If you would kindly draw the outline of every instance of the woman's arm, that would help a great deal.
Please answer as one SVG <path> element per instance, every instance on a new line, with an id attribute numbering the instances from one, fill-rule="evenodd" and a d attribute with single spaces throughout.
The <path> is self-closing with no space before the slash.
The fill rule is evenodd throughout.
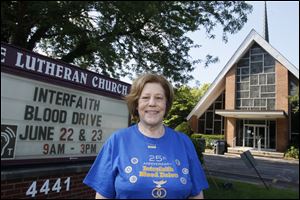
<path id="1" fill-rule="evenodd" d="M 96 193 L 95 199 L 109 199 L 105 197 L 98 193 Z"/>
<path id="2" fill-rule="evenodd" d="M 198 195 L 190 197 L 188 198 L 191 199 L 204 199 L 204 196 L 202 190 Z"/>

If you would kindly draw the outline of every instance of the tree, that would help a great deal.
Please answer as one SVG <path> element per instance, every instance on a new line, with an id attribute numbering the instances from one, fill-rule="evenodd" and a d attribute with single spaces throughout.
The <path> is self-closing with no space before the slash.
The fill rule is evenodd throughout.
<path id="1" fill-rule="evenodd" d="M 201 86 L 202 87 L 196 88 L 191 88 L 187 86 L 182 86 L 176 89 L 174 89 L 175 96 L 174 100 L 173 105 L 167 117 L 164 121 L 164 123 L 172 128 L 175 128 L 183 122 L 186 122 L 186 118 L 195 106 L 199 100 L 205 93 L 208 89 L 210 85 L 210 84 L 206 83 Z"/>
<path id="2" fill-rule="evenodd" d="M 289 96 L 290 102 L 292 108 L 292 112 L 294 113 L 298 113 L 299 111 L 299 90 L 298 88 L 297 92 L 298 93 L 292 96 Z"/>
<path id="3" fill-rule="evenodd" d="M 297 88 L 297 92 L 293 95 L 289 96 L 289 98 L 291 110 L 290 117 L 291 115 L 291 132 L 294 133 L 298 133 L 298 134 L 292 134 L 291 137 L 291 142 L 290 140 L 291 145 L 293 145 L 297 147 L 299 147 L 299 89 L 299 85 Z"/>
<path id="4" fill-rule="evenodd" d="M 201 60 L 192 60 L 189 56 L 189 49 L 200 46 L 186 36 L 186 32 L 204 29 L 210 38 L 214 38 L 213 30 L 219 23 L 223 28 L 223 40 L 227 41 L 227 34 L 233 34 L 240 30 L 247 21 L 247 14 L 252 11 L 252 6 L 242 1 L 2 1 L 1 6 L 1 40 L 33 51 L 38 48 L 51 57 L 86 68 L 117 78 L 121 76 L 130 76 L 134 72 L 138 74 L 146 71 L 159 73 L 164 75 L 174 82 L 185 83 L 193 77 L 189 73 L 194 70 L 194 63 L 204 62 Z M 216 61 L 210 54 L 206 56 L 205 64 Z"/>

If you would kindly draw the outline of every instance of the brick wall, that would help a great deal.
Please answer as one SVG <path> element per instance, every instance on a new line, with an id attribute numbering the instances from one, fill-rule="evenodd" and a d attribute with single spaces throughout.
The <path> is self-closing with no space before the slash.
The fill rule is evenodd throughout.
<path id="1" fill-rule="evenodd" d="M 289 84 L 288 77 L 288 70 L 281 64 L 277 62 L 276 62 L 275 66 L 276 74 L 276 102 L 275 109 L 278 110 L 284 110 L 288 115 L 288 105 L 289 107 L 288 100 L 288 82 Z M 289 128 L 288 119 L 286 118 L 284 119 L 277 119 L 276 142 L 277 140 L 276 149 L 277 151 L 281 152 L 285 151 L 288 145 Z"/>
<path id="2" fill-rule="evenodd" d="M 233 118 L 228 117 L 226 121 L 227 121 L 226 125 L 228 126 L 226 126 L 227 130 L 225 136 L 228 146 L 234 147 L 233 146 L 236 144 L 233 144 L 233 139 L 235 136 L 236 131 L 235 130 L 236 124 L 236 120 L 237 119 Z"/>
<path id="3" fill-rule="evenodd" d="M 225 97 L 225 109 L 228 110 L 234 110 L 235 108 L 235 84 L 236 80 L 235 73 L 236 68 L 235 66 L 231 68 L 231 70 L 226 74 Z M 232 146 L 232 141 L 235 136 L 236 133 L 235 132 L 236 120 L 233 118 L 225 118 L 225 138 L 227 142 L 228 146 Z"/>
<path id="4" fill-rule="evenodd" d="M 235 109 L 235 86 L 236 80 L 235 73 L 236 67 L 232 67 L 228 73 L 226 75 L 225 92 L 225 109 L 227 110 L 231 110 Z"/>
<path id="5" fill-rule="evenodd" d="M 77 168 L 67 168 L 67 170 L 55 168 L 54 167 L 52 171 L 48 166 L 46 170 L 44 170 L 41 168 L 26 170 L 17 170 L 1 171 L 1 199 L 33 199 L 31 198 L 48 199 L 95 199 L 95 191 L 90 188 L 84 184 L 82 182 L 87 172 L 89 167 L 83 167 L 77 166 Z M 2 175 L 6 173 L 6 176 Z"/>

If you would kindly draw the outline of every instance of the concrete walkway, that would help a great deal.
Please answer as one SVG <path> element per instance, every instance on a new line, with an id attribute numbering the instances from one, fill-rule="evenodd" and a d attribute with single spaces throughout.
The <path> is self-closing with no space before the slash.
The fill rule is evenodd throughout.
<path id="1" fill-rule="evenodd" d="M 213 152 L 204 152 L 204 168 L 208 177 L 209 175 L 217 177 L 224 178 L 228 180 L 236 180 L 244 182 L 249 182 L 264 185 L 263 180 L 268 187 L 278 187 L 289 188 L 294 189 L 299 191 L 299 160 L 288 160 L 284 159 L 272 158 L 259 157 L 253 156 L 255 158 L 257 173 L 254 168 L 248 168 L 244 162 L 239 155 L 233 155 L 229 154 L 225 155 L 221 155 L 213 154 Z M 262 181 L 259 177 L 259 175 L 262 177 Z"/>

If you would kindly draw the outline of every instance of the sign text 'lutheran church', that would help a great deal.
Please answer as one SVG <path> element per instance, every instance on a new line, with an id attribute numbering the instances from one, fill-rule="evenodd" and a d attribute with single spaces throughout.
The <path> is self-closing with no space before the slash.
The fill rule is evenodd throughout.
<path id="1" fill-rule="evenodd" d="M 126 104 L 122 97 L 128 94 L 130 88 L 129 84 L 92 72 L 22 49 L 1 42 L 1 163 L 7 165 L 16 164 L 37 163 L 76 160 L 83 160 L 94 159 L 105 141 L 116 129 L 123 128 L 128 126 L 128 112 Z"/>

